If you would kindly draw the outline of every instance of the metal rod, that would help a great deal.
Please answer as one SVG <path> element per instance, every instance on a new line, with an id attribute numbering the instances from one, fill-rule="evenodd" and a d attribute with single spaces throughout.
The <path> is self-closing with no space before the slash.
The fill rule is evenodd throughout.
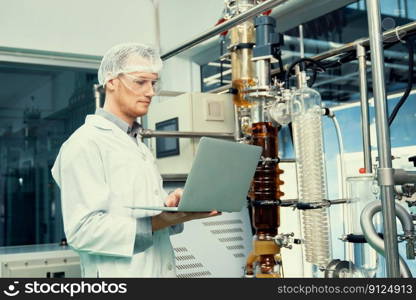
<path id="1" fill-rule="evenodd" d="M 229 20 L 210 29 L 195 37 L 168 51 L 161 56 L 161 59 L 164 60 L 168 59 L 202 42 L 231 28 L 246 21 L 255 16 L 263 12 L 273 8 L 289 0 L 270 0 L 262 3 L 236 16 Z"/>
<path id="2" fill-rule="evenodd" d="M 371 54 L 372 73 L 374 98 L 376 117 L 376 127 L 378 148 L 379 164 L 379 168 L 378 181 L 381 189 L 381 196 L 384 232 L 384 241 L 386 256 L 387 277 L 394 278 L 400 277 L 399 260 L 397 237 L 397 230 L 395 210 L 394 185 L 392 164 L 390 135 L 388 123 L 386 93 L 385 89 L 384 56 L 382 43 L 381 22 L 381 17 L 379 4 L 379 0 L 366 0 L 367 6 L 367 15 L 369 27 L 369 39 Z"/>
<path id="3" fill-rule="evenodd" d="M 367 69 L 366 52 L 365 47 L 360 44 L 357 44 L 357 49 L 356 47 L 359 69 L 359 85 L 360 89 L 361 111 L 361 125 L 363 144 L 364 162 L 364 166 L 367 173 L 372 173 L 371 143 L 370 134 L 369 106 L 368 101 L 367 75 Z"/>
<path id="4" fill-rule="evenodd" d="M 357 44 L 360 44 L 364 46 L 370 46 L 370 38 L 366 38 L 364 39 L 360 39 L 356 41 L 346 44 L 338 48 L 332 49 L 317 55 L 311 58 L 315 60 L 321 60 L 325 59 L 347 52 L 355 50 Z M 383 41 L 391 39 L 397 39 L 397 34 L 402 38 L 406 35 L 416 32 L 416 21 L 402 26 L 399 26 L 390 30 L 386 31 L 382 33 L 382 39 Z"/>
<path id="5" fill-rule="evenodd" d="M 282 158 L 284 159 L 280 159 L 279 162 L 280 163 L 296 163 L 296 159 L 288 159 Z"/>
<path id="6" fill-rule="evenodd" d="M 232 133 L 207 132 L 192 132 L 170 131 L 155 131 L 148 129 L 142 129 L 139 134 L 143 137 L 141 138 L 162 137 L 171 137 L 186 138 L 207 137 L 211 137 L 227 139 L 234 139 L 234 134 Z"/>

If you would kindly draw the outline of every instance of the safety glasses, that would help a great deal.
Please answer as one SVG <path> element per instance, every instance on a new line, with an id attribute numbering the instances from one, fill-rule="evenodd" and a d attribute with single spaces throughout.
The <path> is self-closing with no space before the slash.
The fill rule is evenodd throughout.
<path id="1" fill-rule="evenodd" d="M 119 76 L 120 80 L 124 83 L 124 85 L 137 94 L 142 93 L 151 87 L 152 88 L 155 95 L 159 94 L 160 88 L 160 81 L 159 79 L 155 80 L 153 80 L 145 78 L 124 73 Z"/>

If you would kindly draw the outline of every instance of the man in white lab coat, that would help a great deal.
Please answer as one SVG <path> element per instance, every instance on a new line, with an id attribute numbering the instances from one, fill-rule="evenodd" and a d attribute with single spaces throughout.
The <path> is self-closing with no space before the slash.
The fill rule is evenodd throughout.
<path id="1" fill-rule="evenodd" d="M 103 109 L 97 109 L 96 114 L 87 116 L 85 124 L 75 131 L 62 146 L 52 169 L 53 177 L 61 189 L 62 207 L 65 233 L 70 246 L 80 254 L 82 277 L 175 277 L 175 259 L 169 235 L 182 232 L 185 221 L 219 215 L 216 211 L 208 213 L 176 213 L 135 210 L 125 207 L 139 205 L 158 205 L 177 206 L 181 197 L 181 190 L 176 190 L 168 196 L 163 189 L 162 179 L 156 167 L 154 158 L 137 133 L 139 126 L 135 119 L 146 114 L 157 87 L 159 73 L 163 65 L 156 49 L 140 44 L 131 43 L 114 46 L 103 57 L 98 74 L 99 83 L 105 85 L 106 97 Z"/>

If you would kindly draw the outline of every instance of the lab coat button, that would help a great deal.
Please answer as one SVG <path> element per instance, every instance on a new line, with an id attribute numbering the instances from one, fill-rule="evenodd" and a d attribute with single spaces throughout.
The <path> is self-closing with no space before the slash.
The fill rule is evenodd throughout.
<path id="1" fill-rule="evenodd" d="M 169 263 L 167 267 L 170 272 L 173 268 L 172 264 Z"/>
<path id="2" fill-rule="evenodd" d="M 159 191 L 158 190 L 154 190 L 154 194 L 157 195 L 159 195 Z"/>

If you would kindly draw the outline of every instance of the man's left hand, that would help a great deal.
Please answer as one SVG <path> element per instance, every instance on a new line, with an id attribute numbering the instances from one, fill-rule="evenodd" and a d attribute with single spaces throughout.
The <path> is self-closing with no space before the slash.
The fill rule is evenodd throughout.
<path id="1" fill-rule="evenodd" d="M 176 207 L 178 206 L 183 194 L 183 189 L 177 188 L 179 189 L 175 189 L 173 192 L 169 193 L 169 194 L 165 201 L 165 205 L 168 207 Z"/>

